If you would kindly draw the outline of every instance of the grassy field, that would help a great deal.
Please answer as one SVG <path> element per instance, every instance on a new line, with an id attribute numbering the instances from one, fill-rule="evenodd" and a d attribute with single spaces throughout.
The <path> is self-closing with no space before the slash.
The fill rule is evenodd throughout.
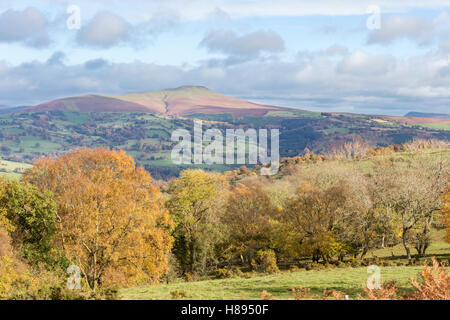
<path id="1" fill-rule="evenodd" d="M 303 269 L 296 272 L 284 271 L 279 274 L 257 276 L 250 278 L 235 278 L 219 280 L 210 280 L 194 282 L 188 282 L 180 281 L 168 284 L 134 287 L 121 290 L 121 299 L 146 300 L 161 300 L 172 299 L 172 293 L 176 291 L 186 293 L 183 299 L 204 300 L 219 300 L 260 299 L 262 290 L 268 291 L 276 299 L 292 299 L 291 288 L 300 286 L 311 289 L 311 294 L 322 296 L 323 291 L 332 289 L 342 291 L 349 295 L 349 299 L 358 299 L 358 294 L 362 294 L 362 284 L 366 282 L 368 278 L 367 267 L 360 267 L 354 268 L 347 267 L 322 270 L 313 270 L 307 271 Z M 423 266 L 406 266 L 407 259 L 404 255 L 404 250 L 401 245 L 373 251 L 369 253 L 368 257 L 377 257 L 393 264 L 403 264 L 399 266 L 393 266 L 381 267 L 382 282 L 394 280 L 401 291 L 408 291 L 412 290 L 409 279 L 418 277 L 419 273 L 423 270 Z M 444 233 L 435 231 L 432 235 L 434 241 L 428 250 L 426 259 L 433 257 L 444 260 L 450 260 L 450 244 L 443 242 Z"/>
<path id="2" fill-rule="evenodd" d="M 450 130 L 450 123 L 430 123 L 426 124 L 420 124 L 420 126 L 421 126 L 433 129 L 442 130 Z"/>
<path id="3" fill-rule="evenodd" d="M 144 300 L 166 300 L 172 298 L 171 292 L 181 291 L 186 294 L 185 299 L 202 300 L 221 300 L 260 299 L 262 290 L 266 290 L 277 299 L 292 299 L 291 288 L 300 286 L 311 289 L 311 294 L 321 295 L 325 289 L 332 289 L 342 291 L 349 295 L 349 299 L 357 299 L 362 290 L 360 286 L 367 281 L 368 275 L 366 266 L 357 268 L 340 268 L 316 271 L 314 270 L 308 271 L 286 272 L 274 275 L 261 276 L 248 279 L 237 278 L 220 280 L 213 280 L 194 282 L 182 282 L 165 285 L 158 285 L 142 287 L 135 287 L 121 290 L 121 299 Z M 409 267 L 381 267 L 381 274 L 383 281 L 395 280 L 398 287 L 404 290 L 412 290 L 409 279 L 417 276 L 423 268 L 419 266 Z"/>
<path id="4" fill-rule="evenodd" d="M 5 176 L 11 178 L 19 178 L 24 170 L 31 167 L 31 165 L 24 163 L 1 160 L 0 158 L 0 177 Z"/>

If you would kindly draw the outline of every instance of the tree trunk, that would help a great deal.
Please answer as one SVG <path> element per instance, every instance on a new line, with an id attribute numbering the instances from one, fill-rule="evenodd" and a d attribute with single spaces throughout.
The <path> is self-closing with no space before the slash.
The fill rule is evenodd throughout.
<path id="1" fill-rule="evenodd" d="M 432 215 L 428 220 L 427 220 L 423 229 L 422 233 L 417 236 L 417 240 L 416 249 L 417 251 L 419 256 L 424 256 L 429 245 L 429 239 L 428 237 L 433 219 Z"/>
<path id="2" fill-rule="evenodd" d="M 369 231 L 366 229 L 364 233 L 364 244 L 363 251 L 361 255 L 360 260 L 363 260 L 369 249 L 369 237 L 367 233 Z"/>
<path id="3" fill-rule="evenodd" d="M 361 259 L 362 261 L 367 253 L 367 251 L 368 251 L 366 246 L 364 246 L 363 249 L 362 253 L 360 257 L 360 261 Z"/>
<path id="4" fill-rule="evenodd" d="M 405 249 L 408 261 L 409 260 L 411 260 L 411 255 L 409 246 L 407 242 L 407 230 L 403 229 L 402 235 L 402 239 L 403 245 Z"/>
<path id="5" fill-rule="evenodd" d="M 189 245 L 189 249 L 190 259 L 189 264 L 190 262 L 190 271 L 191 275 L 193 274 L 194 270 L 195 254 L 194 241 L 192 240 L 190 240 Z"/>

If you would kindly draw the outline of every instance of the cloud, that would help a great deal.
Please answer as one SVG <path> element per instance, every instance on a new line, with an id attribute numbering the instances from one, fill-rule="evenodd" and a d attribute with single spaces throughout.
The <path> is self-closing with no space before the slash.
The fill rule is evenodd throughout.
<path id="1" fill-rule="evenodd" d="M 285 61 L 260 57 L 247 62 L 231 66 L 215 65 L 205 62 L 195 66 L 183 67 L 161 65 L 136 61 L 128 63 L 115 63 L 101 59 L 88 60 L 84 63 L 75 65 L 65 65 L 62 53 L 54 54 L 50 60 L 58 63 L 38 62 L 34 61 L 16 66 L 12 66 L 0 61 L 0 105 L 30 105 L 57 98 L 89 93 L 106 94 L 122 94 L 128 92 L 147 91 L 180 86 L 189 84 L 206 86 L 223 93 L 252 100 L 256 102 L 323 111 L 350 111 L 363 113 L 404 114 L 410 111 L 448 112 L 448 105 L 450 98 L 450 80 L 447 55 L 436 51 L 404 59 L 397 59 L 389 55 L 371 54 L 362 50 L 356 50 L 346 53 L 342 50 L 341 54 L 330 56 L 325 51 L 309 52 L 307 59 L 301 53 L 293 61 Z"/>
<path id="2" fill-rule="evenodd" d="M 65 53 L 61 51 L 57 51 L 47 60 L 47 64 L 50 65 L 63 65 L 64 61 L 66 58 L 66 57 Z"/>
<path id="3" fill-rule="evenodd" d="M 88 24 L 82 27 L 77 34 L 77 40 L 79 44 L 99 48 L 108 48 L 129 40 L 130 36 L 129 31 L 129 26 L 125 20 L 119 16 L 106 11 L 97 13 Z"/>
<path id="4" fill-rule="evenodd" d="M 254 32 L 242 35 L 238 35 L 232 31 L 213 31 L 206 35 L 200 43 L 200 46 L 207 48 L 209 52 L 218 52 L 226 55 L 244 58 L 254 58 L 265 52 L 268 53 L 276 53 L 284 50 L 284 41 L 278 34 L 272 31 L 259 30 Z"/>
<path id="5" fill-rule="evenodd" d="M 107 65 L 108 63 L 108 61 L 104 59 L 100 58 L 97 59 L 89 60 L 84 63 L 85 68 L 89 70 L 95 70 L 103 67 Z"/>
<path id="6" fill-rule="evenodd" d="M 382 20 L 381 24 L 381 28 L 370 33 L 367 43 L 370 44 L 384 44 L 382 45 L 390 44 L 399 39 L 408 39 L 413 41 L 422 46 L 431 44 L 435 36 L 436 24 L 432 19 L 428 19 L 416 17 L 397 16 L 393 16 Z"/>
<path id="7" fill-rule="evenodd" d="M 326 50 L 326 54 L 331 56 L 336 55 L 345 55 L 348 53 L 348 49 L 344 46 L 337 44 L 335 44 L 331 46 Z"/>
<path id="8" fill-rule="evenodd" d="M 7 10 L 0 15 L 0 42 L 5 42 L 10 43 L 17 42 L 22 43 L 28 46 L 39 48 L 48 46 L 50 43 L 48 32 L 48 21 L 44 14 L 34 7 L 30 7 L 21 11 L 11 10 Z"/>
<path id="9" fill-rule="evenodd" d="M 365 75 L 369 76 L 378 75 L 382 75 L 394 69 L 396 61 L 394 57 L 390 55 L 372 55 L 365 52 L 361 50 L 357 50 L 346 56 L 337 66 L 337 71 L 344 73 L 358 75 Z"/>

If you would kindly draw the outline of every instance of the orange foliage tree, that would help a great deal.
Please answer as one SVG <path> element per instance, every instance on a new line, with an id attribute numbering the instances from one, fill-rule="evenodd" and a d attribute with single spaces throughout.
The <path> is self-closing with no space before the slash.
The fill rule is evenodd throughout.
<path id="1" fill-rule="evenodd" d="M 101 285 L 115 283 L 130 284 L 140 281 L 157 281 L 168 269 L 168 256 L 171 249 L 173 240 L 170 234 L 172 223 L 168 213 L 164 208 L 159 189 L 153 185 L 150 175 L 142 167 L 136 168 L 133 159 L 122 151 L 111 151 L 106 148 L 91 149 L 83 148 L 75 150 L 56 158 L 45 158 L 38 161 L 24 175 L 25 180 L 37 186 L 42 190 L 53 192 L 58 208 L 58 229 L 57 244 L 71 261 L 79 267 L 89 287 L 94 290 Z"/>

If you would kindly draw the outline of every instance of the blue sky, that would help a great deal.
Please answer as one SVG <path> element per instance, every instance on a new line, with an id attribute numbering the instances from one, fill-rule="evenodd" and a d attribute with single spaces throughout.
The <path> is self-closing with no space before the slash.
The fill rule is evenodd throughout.
<path id="1" fill-rule="evenodd" d="M 261 0 L 168 0 L 91 1 L 61 0 L 0 0 L 0 105 L 30 105 L 61 97 L 89 93 L 119 94 L 128 92 L 156 90 L 184 85 L 203 85 L 220 92 L 262 103 L 314 110 L 401 115 L 409 111 L 437 112 L 450 113 L 450 1 L 371 1 L 326 0 L 320 1 L 282 0 L 275 1 Z M 69 16 L 66 11 L 71 4 L 80 7 L 81 29 L 69 30 L 65 24 Z M 367 11 L 371 5 L 380 9 L 380 29 L 369 29 L 366 23 L 373 13 Z"/>

